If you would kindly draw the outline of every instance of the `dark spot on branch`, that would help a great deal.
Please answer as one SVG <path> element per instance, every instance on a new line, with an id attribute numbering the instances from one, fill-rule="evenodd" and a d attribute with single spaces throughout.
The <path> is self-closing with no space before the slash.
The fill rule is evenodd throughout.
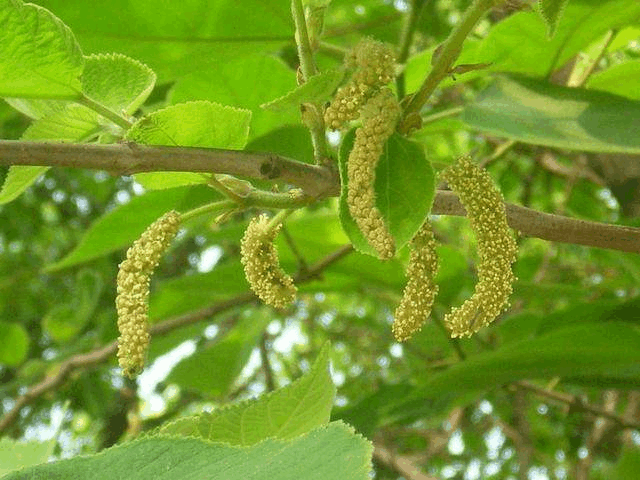
<path id="1" fill-rule="evenodd" d="M 267 161 L 263 162 L 260 166 L 260 173 L 268 179 L 271 180 L 279 177 L 281 173 L 280 168 L 275 165 L 275 158 L 271 158 Z"/>

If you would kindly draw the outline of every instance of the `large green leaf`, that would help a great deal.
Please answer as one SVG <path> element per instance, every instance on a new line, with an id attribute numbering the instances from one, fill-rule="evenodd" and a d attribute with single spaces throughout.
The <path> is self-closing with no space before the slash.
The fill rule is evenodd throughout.
<path id="1" fill-rule="evenodd" d="M 446 407 L 443 399 L 455 400 L 477 392 L 494 388 L 516 380 L 556 377 L 563 377 L 575 382 L 603 388 L 637 385 L 640 380 L 640 334 L 637 328 L 625 322 L 612 321 L 604 324 L 595 323 L 574 325 L 554 330 L 545 335 L 508 344 L 493 351 L 481 353 L 455 365 L 441 373 L 434 375 L 396 408 L 394 414 L 400 417 L 425 414 L 439 407 Z"/>
<path id="2" fill-rule="evenodd" d="M 271 310 L 253 309 L 248 311 L 233 329 L 222 340 L 197 351 L 191 356 L 181 361 L 170 373 L 168 380 L 177 384 L 182 388 L 195 390 L 210 396 L 218 398 L 227 396 L 235 385 L 235 381 L 248 361 L 252 352 L 265 328 L 271 321 Z"/>
<path id="3" fill-rule="evenodd" d="M 282 439 L 292 439 L 328 422 L 336 391 L 329 369 L 329 345 L 325 344 L 310 371 L 289 385 L 262 396 L 258 399 L 231 405 L 213 412 L 179 419 L 162 427 L 160 433 L 175 434 L 200 437 L 208 440 L 225 442 L 235 445 L 252 445 L 271 437 Z"/>
<path id="4" fill-rule="evenodd" d="M 426 158 L 422 147 L 395 133 L 388 140 L 376 167 L 375 189 L 376 197 L 376 205 L 382 215 L 398 249 L 402 248 L 414 235 L 423 223 L 431 208 L 435 190 L 435 182 L 433 168 Z M 355 136 L 353 130 L 344 138 L 340 150 L 340 170 L 341 178 L 340 217 L 342 226 L 356 249 L 360 252 L 376 256 L 375 252 L 361 233 L 355 221 L 350 214 L 347 202 L 348 183 L 347 168 L 349 154 L 353 146 Z"/>
<path id="5" fill-rule="evenodd" d="M 606 93 L 552 85 L 541 81 L 519 77 L 498 76 L 490 87 L 480 94 L 476 101 L 466 106 L 462 118 L 469 126 L 494 135 L 505 137 L 525 143 L 577 150 L 600 152 L 640 153 L 640 103 Z"/>
<path id="6" fill-rule="evenodd" d="M 44 8 L 31 4 L 25 4 L 19 0 L 0 0 L 0 97 L 56 98 L 63 99 L 78 99 L 81 88 L 80 76 L 83 68 L 83 60 L 82 53 L 70 29 L 58 18 Z"/>
<path id="7" fill-rule="evenodd" d="M 296 87 L 295 72 L 280 59 L 270 55 L 256 55 L 248 57 L 240 57 L 221 63 L 212 69 L 205 69 L 183 76 L 171 90 L 170 99 L 172 103 L 176 103 L 194 100 L 207 100 L 252 111 L 250 137 L 254 138 L 283 125 L 300 123 L 300 114 L 298 109 L 281 112 L 266 111 L 260 106 L 268 100 L 285 94 Z M 257 79 L 269 79 L 261 82 Z"/>
<path id="8" fill-rule="evenodd" d="M 129 140 L 143 144 L 232 149 L 239 150 L 243 148 L 247 141 L 251 116 L 250 111 L 205 101 L 195 101 L 175 105 L 154 112 L 142 118 L 132 126 L 125 136 Z M 164 189 L 186 185 L 207 183 L 207 176 L 190 172 L 150 172 L 135 175 L 136 180 L 146 187 L 153 189 Z"/>
<path id="9" fill-rule="evenodd" d="M 188 73 L 215 69 L 242 56 L 265 52 L 277 52 L 284 45 L 292 42 L 293 30 L 289 2 L 265 2 L 257 0 L 238 2 L 234 0 L 186 0 L 179 2 L 164 2 L 160 4 L 154 0 L 112 0 L 108 2 L 71 2 L 67 0 L 40 0 L 40 4 L 59 15 L 72 28 L 85 52 L 119 52 L 140 60 L 157 72 L 161 83 L 165 84 Z"/>
<path id="10" fill-rule="evenodd" d="M 173 480 L 178 479 L 201 480 L 368 480 L 369 475 L 372 447 L 370 443 L 347 426 L 339 422 L 317 428 L 305 435 L 291 440 L 269 439 L 250 447 L 233 446 L 226 444 L 209 442 L 194 438 L 179 438 L 162 436 L 142 439 L 120 445 L 95 455 L 75 458 L 38 466 L 7 475 L 3 480 L 42 480 L 46 479 L 109 480 L 124 478 L 131 480 Z"/>
<path id="11" fill-rule="evenodd" d="M 135 241 L 146 228 L 158 218 L 171 209 L 186 210 L 220 197 L 217 193 L 209 188 L 203 186 L 196 189 L 185 187 L 155 192 L 148 192 L 141 196 L 133 198 L 130 202 L 107 213 L 91 226 L 75 249 L 62 259 L 48 266 L 45 271 L 51 272 L 86 262 L 128 246 Z"/>

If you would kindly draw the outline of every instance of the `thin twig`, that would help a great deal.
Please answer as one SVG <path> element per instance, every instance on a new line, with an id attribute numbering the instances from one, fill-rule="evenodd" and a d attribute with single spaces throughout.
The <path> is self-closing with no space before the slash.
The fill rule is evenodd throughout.
<path id="1" fill-rule="evenodd" d="M 259 342 L 259 346 L 262 368 L 265 378 L 265 383 L 268 392 L 276 390 L 273 371 L 268 356 L 269 353 L 267 347 L 267 336 L 264 332 Z"/>
<path id="2" fill-rule="evenodd" d="M 408 480 L 437 480 L 436 478 L 422 472 L 420 468 L 413 463 L 408 457 L 400 455 L 396 455 L 389 449 L 377 443 L 374 448 L 373 458 L 383 464 L 399 473 Z"/>
<path id="3" fill-rule="evenodd" d="M 640 429 L 640 421 L 623 417 L 613 412 L 597 407 L 591 405 L 581 400 L 579 397 L 572 395 L 546 389 L 526 381 L 519 381 L 512 384 L 515 388 L 527 390 L 532 392 L 538 395 L 549 399 L 558 402 L 572 406 L 577 410 L 582 410 L 590 413 L 596 416 L 605 418 L 613 421 L 621 427 L 627 429 L 627 428 Z"/>

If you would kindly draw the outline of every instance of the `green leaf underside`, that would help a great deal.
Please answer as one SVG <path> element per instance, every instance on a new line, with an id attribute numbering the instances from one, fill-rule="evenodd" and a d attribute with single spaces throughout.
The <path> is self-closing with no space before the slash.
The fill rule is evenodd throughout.
<path id="1" fill-rule="evenodd" d="M 257 308 L 247 313 L 238 323 L 223 339 L 213 345 L 199 350 L 189 357 L 181 361 L 169 374 L 168 381 L 178 384 L 184 389 L 195 390 L 215 398 L 225 398 L 231 391 L 235 385 L 235 381 L 248 361 L 252 352 L 264 330 L 272 320 L 270 311 L 265 312 Z"/>
<path id="2" fill-rule="evenodd" d="M 402 418 L 424 414 L 440 407 L 445 408 L 453 401 L 481 391 L 498 387 L 507 383 L 523 379 L 546 378 L 556 376 L 575 382 L 603 388 L 637 385 L 640 380 L 640 335 L 635 327 L 627 323 L 612 321 L 605 324 L 594 323 L 568 326 L 535 338 L 507 344 L 496 350 L 479 354 L 455 365 L 443 372 L 434 375 L 406 400 L 399 403 L 393 413 Z"/>
<path id="3" fill-rule="evenodd" d="M 58 18 L 46 9 L 32 4 L 24 4 L 20 1 L 0 0 L 0 83 L 0 97 L 54 98 L 63 99 L 78 98 L 81 87 L 80 77 L 83 67 L 82 53 L 71 30 Z"/>
<path id="4" fill-rule="evenodd" d="M 8 438 L 0 439 L 0 476 L 4 475 L 14 470 L 40 464 L 45 463 L 52 454 L 57 442 L 55 439 L 44 442 L 33 441 L 27 442 L 18 442 Z"/>
<path id="5" fill-rule="evenodd" d="M 289 439 L 296 437 L 328 422 L 336 391 L 329 370 L 329 346 L 327 343 L 320 352 L 310 371 L 290 384 L 267 394 L 257 399 L 234 404 L 209 413 L 179 419 L 162 427 L 159 432 L 163 434 L 174 434 L 199 437 L 204 439 L 229 443 L 233 445 L 253 445 L 268 438 Z"/>
<path id="6" fill-rule="evenodd" d="M 537 80 L 520 77 L 498 76 L 492 85 L 479 95 L 477 100 L 465 107 L 462 118 L 471 127 L 492 134 L 531 144 L 595 152 L 640 153 L 640 103 L 606 93 L 552 85 Z"/>
<path id="7" fill-rule="evenodd" d="M 208 201 L 213 201 L 220 195 L 208 187 L 201 186 L 196 189 L 185 187 L 154 192 L 148 192 L 141 196 L 132 198 L 130 202 L 107 213 L 93 224 L 85 233 L 81 241 L 70 253 L 60 260 L 46 267 L 45 271 L 52 272 L 86 262 L 128 246 L 133 243 L 148 226 L 165 213 L 173 209 L 186 211 Z"/>
<path id="8" fill-rule="evenodd" d="M 275 111 L 282 111 L 291 108 L 299 108 L 300 104 L 305 103 L 314 103 L 327 101 L 336 89 L 344 77 L 344 70 L 333 69 L 335 70 L 328 70 L 311 77 L 308 81 L 283 96 L 261 105 L 262 108 Z"/>
<path id="9" fill-rule="evenodd" d="M 196 101 L 175 105 L 154 112 L 142 118 L 132 126 L 126 135 L 126 139 L 142 144 L 213 148 L 240 150 L 247 144 L 251 115 L 250 111 L 222 105 L 206 101 Z M 150 172 L 135 175 L 136 180 L 149 189 L 162 189 L 186 185 L 207 183 L 207 177 L 198 173 L 184 172 L 180 173 Z"/>
<path id="10" fill-rule="evenodd" d="M 2 204 L 10 202 L 16 198 L 34 182 L 36 181 L 38 177 L 47 171 L 51 167 L 27 166 L 11 166 L 9 169 L 0 193 L 0 204 Z"/>
<path id="11" fill-rule="evenodd" d="M 549 37 L 553 36 L 562 13 L 568 2 L 568 0 L 539 0 L 538 5 L 541 14 L 547 24 L 549 31 L 548 32 Z"/>
<path id="12" fill-rule="evenodd" d="M 40 480 L 58 478 L 78 480 L 112 480 L 116 478 L 126 478 L 130 480 L 173 480 L 178 479 L 201 480 L 240 480 L 255 479 L 284 480 L 368 480 L 372 447 L 370 443 L 340 421 L 316 429 L 303 436 L 287 441 L 272 438 L 251 447 L 243 447 L 205 441 L 196 438 L 154 437 L 131 441 L 91 456 L 74 458 L 31 468 L 8 475 L 2 480 Z"/>
<path id="13" fill-rule="evenodd" d="M 433 168 L 425 156 L 422 147 L 394 133 L 389 139 L 376 167 L 375 189 L 376 193 L 376 206 L 380 211 L 395 242 L 398 250 L 411 240 L 430 212 L 435 192 L 435 184 Z M 340 149 L 340 173 L 341 177 L 340 216 L 342 226 L 355 248 L 360 252 L 376 256 L 375 252 L 361 233 L 350 213 L 347 202 L 348 183 L 347 172 L 347 162 L 356 134 L 352 131 L 345 136 Z"/>

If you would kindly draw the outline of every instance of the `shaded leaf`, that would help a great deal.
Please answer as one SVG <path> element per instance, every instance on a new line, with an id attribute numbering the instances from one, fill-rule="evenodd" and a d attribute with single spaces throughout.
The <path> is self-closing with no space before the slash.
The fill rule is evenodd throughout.
<path id="1" fill-rule="evenodd" d="M 16 366 L 23 362 L 27 356 L 29 343 L 29 336 L 25 328 L 21 325 L 17 323 L 5 322 L 0 322 L 0 365 Z"/>
<path id="2" fill-rule="evenodd" d="M 477 100 L 465 107 L 462 118 L 469 126 L 491 134 L 531 144 L 595 152 L 640 153 L 640 103 L 606 93 L 552 85 L 541 81 L 519 77 L 498 76 L 490 87 L 480 94 Z"/>
<path id="3" fill-rule="evenodd" d="M 539 0 L 538 4 L 540 12 L 548 27 L 548 36 L 551 37 L 554 35 L 560 17 L 569 0 Z"/>

